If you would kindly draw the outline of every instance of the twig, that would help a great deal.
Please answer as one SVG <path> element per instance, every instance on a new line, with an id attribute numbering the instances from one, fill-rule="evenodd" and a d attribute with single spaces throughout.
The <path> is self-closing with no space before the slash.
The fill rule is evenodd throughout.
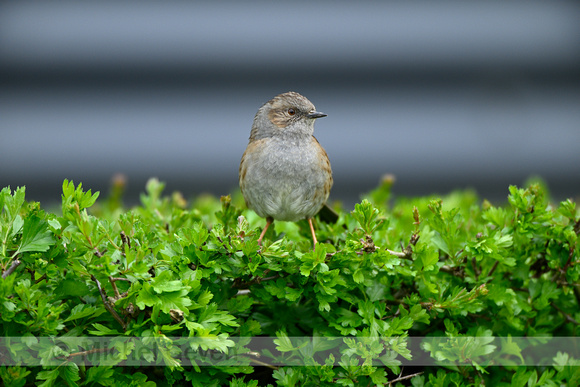
<path id="1" fill-rule="evenodd" d="M 401 258 L 408 258 L 408 255 L 404 252 L 397 252 L 389 249 L 385 249 L 392 255 Z"/>
<path id="2" fill-rule="evenodd" d="M 442 265 L 439 270 L 442 272 L 444 272 L 463 279 L 465 278 L 465 272 L 463 267 L 451 267 L 447 265 Z"/>
<path id="3" fill-rule="evenodd" d="M 366 253 L 374 253 L 377 249 L 372 238 L 368 235 L 366 235 L 365 238 L 360 240 L 363 246 L 363 251 Z"/>
<path id="4" fill-rule="evenodd" d="M 400 258 L 412 260 L 413 246 L 415 246 L 418 241 L 420 237 L 418 234 L 414 233 L 411 237 L 409 243 L 406 248 L 404 248 L 402 252 L 396 252 L 389 249 L 385 249 L 392 255 Z"/>
<path id="5" fill-rule="evenodd" d="M 79 352 L 73 353 L 67 356 L 65 360 L 69 360 L 74 357 L 79 356 L 89 355 L 93 353 L 97 353 L 110 351 L 113 349 L 111 348 L 97 348 L 99 349 L 95 349 Z M 58 358 L 62 358 L 64 357 L 60 357 Z"/>
<path id="6" fill-rule="evenodd" d="M 47 276 L 48 275 L 44 274 L 34 282 L 36 283 L 34 284 L 37 284 L 44 280 L 47 280 Z"/>
<path id="7" fill-rule="evenodd" d="M 262 277 L 257 276 L 252 278 L 252 279 L 247 282 L 236 281 L 232 284 L 232 288 L 237 288 L 246 289 L 255 284 L 259 284 L 264 281 L 267 281 L 276 279 L 280 277 L 280 276 L 281 275 L 277 274 L 272 276 L 262 278 Z M 268 270 L 263 274 L 266 274 L 270 271 Z"/>
<path id="8" fill-rule="evenodd" d="M 473 271 L 474 271 L 475 276 L 475 280 L 478 281 L 478 278 L 481 272 L 480 271 L 477 267 L 476 260 L 476 259 L 474 256 L 471 261 Z"/>
<path id="9" fill-rule="evenodd" d="M 280 368 L 279 367 L 261 361 L 254 358 L 253 358 L 248 359 L 252 362 L 257 364 L 263 366 L 276 370 Z M 259 354 L 254 353 L 251 353 L 247 354 L 242 354 L 246 356 L 248 355 L 255 356 L 259 356 Z"/>
<path id="10" fill-rule="evenodd" d="M 574 256 L 575 249 L 575 245 L 572 245 L 569 249 L 569 256 L 567 261 L 563 269 L 564 273 L 565 275 L 565 273 L 572 264 L 573 261 L 572 260 Z"/>
<path id="11" fill-rule="evenodd" d="M 15 270 L 21 263 L 22 262 L 17 259 L 13 260 L 9 268 L 2 273 L 2 279 L 4 279 L 13 273 Z"/>
<path id="12" fill-rule="evenodd" d="M 487 275 L 487 277 L 491 277 L 491 276 L 497 268 L 499 264 L 499 261 L 496 261 L 493 266 L 490 270 Z"/>
<path id="13" fill-rule="evenodd" d="M 113 288 L 115 294 L 115 298 L 118 299 L 120 298 L 120 294 L 116 285 L 115 281 L 112 276 L 109 276 L 109 280 Z"/>
<path id="14" fill-rule="evenodd" d="M 552 301 L 551 305 L 563 315 L 567 321 L 572 323 L 576 325 L 580 325 L 580 323 L 571 316 L 565 312 L 554 303 Z"/>
<path id="15" fill-rule="evenodd" d="M 449 267 L 451 266 L 444 265 L 442 266 L 441 266 L 439 270 L 442 272 L 448 273 L 450 274 L 454 274 L 455 272 L 454 268 Z"/>
<path id="16" fill-rule="evenodd" d="M 421 375 L 425 372 L 422 371 L 421 372 L 417 372 L 417 373 L 404 376 L 400 376 L 395 379 L 388 381 L 389 386 L 391 386 L 393 383 L 412 378 L 416 376 Z"/>
<path id="17" fill-rule="evenodd" d="M 127 247 L 131 248 L 131 243 L 129 237 L 123 232 L 125 231 L 121 231 L 120 234 L 121 239 L 123 244 L 129 246 Z"/>
<path id="18" fill-rule="evenodd" d="M 98 258 L 102 258 L 107 251 L 107 249 L 106 249 L 102 252 L 97 249 L 99 248 L 95 248 L 94 251 L 94 255 L 98 257 Z"/>
<path id="19" fill-rule="evenodd" d="M 106 294 L 105 293 L 101 286 L 100 282 L 96 278 L 95 276 L 91 274 L 91 279 L 96 283 L 103 302 L 105 307 L 117 322 L 119 322 L 124 330 L 126 330 L 126 324 L 117 313 L 107 300 Z"/>

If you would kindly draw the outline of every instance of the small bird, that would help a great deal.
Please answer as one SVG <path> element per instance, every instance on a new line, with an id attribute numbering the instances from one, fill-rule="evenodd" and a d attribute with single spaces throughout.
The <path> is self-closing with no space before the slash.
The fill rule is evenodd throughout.
<path id="1" fill-rule="evenodd" d="M 267 230 L 274 220 L 295 222 L 307 218 L 312 234 L 314 249 L 317 241 L 312 220 L 328 199 L 333 182 L 330 162 L 326 152 L 313 135 L 315 119 L 328 116 L 316 110 L 314 105 L 305 97 L 295 92 L 288 92 L 276 96 L 260 107 L 254 118 L 248 145 L 242 157 L 239 169 L 239 184 L 247 206 L 261 217 L 266 218 L 266 224 L 258 239 L 259 246 Z"/>

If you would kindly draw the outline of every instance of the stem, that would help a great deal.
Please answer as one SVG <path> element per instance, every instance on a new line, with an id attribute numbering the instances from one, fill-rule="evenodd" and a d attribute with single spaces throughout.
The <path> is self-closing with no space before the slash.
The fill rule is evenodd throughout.
<path id="1" fill-rule="evenodd" d="M 395 379 L 391 380 L 387 382 L 389 385 L 390 386 L 394 383 L 400 381 L 409 379 L 415 376 L 417 376 L 423 374 L 422 370 L 421 372 L 417 372 L 417 373 L 404 376 L 400 376 Z"/>
<path id="2" fill-rule="evenodd" d="M 493 266 L 490 270 L 487 275 L 487 277 L 490 277 L 494 272 L 497 268 L 499 264 L 499 261 L 496 261 Z"/>
<path id="3" fill-rule="evenodd" d="M 84 351 L 73 353 L 67 356 L 66 359 L 69 360 L 74 357 L 78 356 L 82 356 L 87 355 L 94 353 L 107 352 L 113 350 L 109 348 L 97 348 L 99 349 L 95 349 Z"/>
<path id="4" fill-rule="evenodd" d="M 567 321 L 572 323 L 576 325 L 580 325 L 580 323 L 571 316 L 565 312 L 554 303 L 552 301 L 551 305 L 563 315 Z"/>
<path id="5" fill-rule="evenodd" d="M 117 322 L 119 322 L 124 330 L 126 330 L 126 324 L 120 317 L 114 309 L 107 300 L 106 295 L 104 291 L 101 286 L 100 282 L 96 278 L 95 276 L 91 274 L 91 279 L 96 283 L 103 302 L 105 307 Z"/>
<path id="6" fill-rule="evenodd" d="M 112 278 L 114 277 L 109 276 L 109 280 L 113 288 L 115 294 L 115 298 L 118 299 L 120 298 L 120 294 L 117 287 L 114 279 Z"/>
<path id="7" fill-rule="evenodd" d="M 263 366 L 276 370 L 280 368 L 280 367 L 272 365 L 268 363 L 263 362 L 252 357 L 251 359 L 250 357 L 250 361 L 259 365 Z M 250 353 L 251 355 L 256 356 L 256 354 L 252 353 Z"/>
<path id="8" fill-rule="evenodd" d="M 13 260 L 10 266 L 7 270 L 2 273 L 2 279 L 4 279 L 13 273 L 17 267 L 21 264 L 21 261 L 17 260 Z"/>

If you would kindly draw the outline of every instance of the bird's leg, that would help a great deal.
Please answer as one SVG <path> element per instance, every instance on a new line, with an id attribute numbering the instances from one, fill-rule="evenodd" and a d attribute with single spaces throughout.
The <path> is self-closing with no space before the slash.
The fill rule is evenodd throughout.
<path id="1" fill-rule="evenodd" d="M 315 250 L 317 243 L 317 237 L 316 239 L 315 231 L 313 225 L 312 220 L 313 219 L 309 218 L 307 220 L 309 224 L 312 235 L 313 241 L 313 250 Z"/>
<path id="2" fill-rule="evenodd" d="M 267 217 L 266 220 L 267 221 L 265 226 L 260 235 L 257 242 L 258 242 L 259 246 L 262 246 L 262 240 L 268 228 L 273 222 L 273 218 L 271 217 Z"/>

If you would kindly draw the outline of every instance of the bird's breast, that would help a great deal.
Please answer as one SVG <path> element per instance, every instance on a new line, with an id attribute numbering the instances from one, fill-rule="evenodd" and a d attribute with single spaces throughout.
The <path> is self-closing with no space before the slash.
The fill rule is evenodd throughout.
<path id="1" fill-rule="evenodd" d="M 271 216 L 275 219 L 282 220 L 296 220 L 314 216 L 319 209 L 326 200 L 332 181 L 329 163 L 326 154 L 315 139 L 311 136 L 307 139 L 293 139 L 280 141 L 276 139 L 262 139 L 250 144 L 244 156 L 240 170 L 240 176 L 245 176 L 240 181 L 243 194 L 249 206 L 262 216 Z"/>

